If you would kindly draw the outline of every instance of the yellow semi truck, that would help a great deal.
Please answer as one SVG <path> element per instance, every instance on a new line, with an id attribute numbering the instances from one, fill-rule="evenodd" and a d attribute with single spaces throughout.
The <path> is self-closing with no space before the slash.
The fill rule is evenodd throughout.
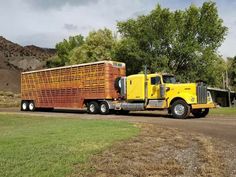
<path id="1" fill-rule="evenodd" d="M 111 102 L 111 105 L 114 105 L 114 109 L 119 110 L 133 111 L 152 110 L 162 110 L 167 109 L 172 116 L 176 118 L 184 118 L 188 117 L 192 113 L 196 117 L 205 117 L 209 113 L 209 109 L 215 107 L 215 104 L 213 102 L 209 91 L 207 91 L 207 86 L 203 82 L 195 83 L 177 83 L 174 75 L 168 74 L 154 73 L 156 74 L 139 74 L 133 75 L 126 77 L 121 77 L 118 82 L 118 87 L 117 88 L 123 98 L 123 101 Z"/>
<path id="2" fill-rule="evenodd" d="M 215 107 L 210 94 L 207 90 L 207 86 L 203 83 L 177 83 L 174 76 L 170 74 L 163 74 L 159 73 L 149 74 L 138 74 L 125 76 L 125 64 L 113 61 L 99 61 L 101 62 L 88 63 L 76 65 L 55 68 L 26 72 L 22 72 L 21 83 L 21 111 L 33 111 L 40 108 L 54 109 L 61 108 L 87 108 L 88 113 L 93 114 L 101 113 L 102 114 L 108 114 L 113 112 L 125 114 L 131 111 L 158 110 L 162 110 L 166 109 L 174 118 L 187 118 L 191 113 L 196 117 L 205 117 L 208 113 L 210 108 Z"/>

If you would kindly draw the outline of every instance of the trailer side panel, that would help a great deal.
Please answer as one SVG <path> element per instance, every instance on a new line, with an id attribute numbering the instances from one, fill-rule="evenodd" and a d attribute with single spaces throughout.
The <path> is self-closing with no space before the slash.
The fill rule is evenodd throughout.
<path id="1" fill-rule="evenodd" d="M 34 100 L 36 107 L 51 108 L 57 107 L 70 108 L 81 108 L 84 106 L 85 100 L 113 99 L 120 97 L 114 87 L 114 83 L 116 78 L 121 76 L 125 76 L 125 64 L 109 61 L 105 61 L 103 62 L 97 62 L 88 64 L 76 65 L 67 67 L 63 67 L 22 73 L 21 82 L 21 92 L 22 100 Z"/>

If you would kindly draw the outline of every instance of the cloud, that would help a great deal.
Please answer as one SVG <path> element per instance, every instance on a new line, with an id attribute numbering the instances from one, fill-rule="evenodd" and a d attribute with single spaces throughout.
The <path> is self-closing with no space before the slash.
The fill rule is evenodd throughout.
<path id="1" fill-rule="evenodd" d="M 46 33 L 42 33 L 26 34 L 17 36 L 13 41 L 19 43 L 24 46 L 33 44 L 34 45 L 45 48 L 52 48 L 56 45 L 55 44 L 59 42 L 63 39 L 69 37 L 63 34 L 58 33 L 48 33 L 44 32 Z"/>
<path id="2" fill-rule="evenodd" d="M 32 7 L 36 9 L 42 10 L 55 9 L 60 9 L 65 6 L 67 5 L 72 6 L 80 6 L 87 5 L 91 3 L 96 3 L 99 1 L 97 0 L 23 0 L 24 2 L 29 4 Z"/>
<path id="3" fill-rule="evenodd" d="M 192 2 L 199 6 L 205 1 L 203 0 L 153 0 L 1 0 L 0 11 L 0 19 L 1 23 L 0 34 L 1 35 L 14 42 L 24 45 L 31 45 L 29 44 L 39 45 L 43 47 L 54 47 L 56 43 L 70 36 L 81 34 L 85 36 L 92 30 L 95 30 L 106 27 L 116 31 L 116 27 L 117 21 L 123 21 L 131 18 L 135 18 L 140 15 L 149 13 L 155 6 L 158 2 L 163 7 L 169 8 L 172 10 L 187 8 Z M 229 32 L 222 46 L 219 50 L 223 56 L 232 56 L 236 55 L 236 22 L 235 18 L 236 14 L 235 7 L 236 9 L 236 2 L 229 0 L 222 1 L 220 0 L 216 0 L 219 11 L 220 17 L 224 20 L 224 24 L 229 28 Z"/>
<path id="4" fill-rule="evenodd" d="M 78 29 L 78 26 L 73 24 L 64 24 L 64 28 L 69 31 L 74 31 Z"/>
<path id="5" fill-rule="evenodd" d="M 138 11 L 133 13 L 131 16 L 131 18 L 135 18 L 146 14 L 148 11 L 142 10 L 143 11 Z"/>

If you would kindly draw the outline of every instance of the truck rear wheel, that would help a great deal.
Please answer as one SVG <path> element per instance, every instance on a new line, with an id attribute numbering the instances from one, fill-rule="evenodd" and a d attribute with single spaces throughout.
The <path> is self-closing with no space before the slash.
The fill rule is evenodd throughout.
<path id="1" fill-rule="evenodd" d="M 89 102 L 88 105 L 87 109 L 89 114 L 97 114 L 99 111 L 99 106 L 97 102 L 93 101 L 91 102 Z"/>
<path id="2" fill-rule="evenodd" d="M 109 104 L 108 106 L 107 102 L 104 102 L 104 101 L 100 103 L 100 108 L 99 106 L 100 112 L 100 113 L 104 115 L 109 114 L 110 110 L 109 112 Z"/>
<path id="3" fill-rule="evenodd" d="M 190 112 L 194 115 L 194 117 L 198 118 L 205 117 L 207 116 L 209 112 L 209 108 L 205 108 L 207 109 L 194 109 Z"/>
<path id="4" fill-rule="evenodd" d="M 21 104 L 21 111 L 28 111 L 29 107 L 29 102 L 27 101 L 22 101 Z"/>
<path id="5" fill-rule="evenodd" d="M 190 113 L 190 106 L 183 100 L 176 100 L 171 106 L 171 113 L 175 119 L 176 118 L 183 119 L 188 117 Z"/>

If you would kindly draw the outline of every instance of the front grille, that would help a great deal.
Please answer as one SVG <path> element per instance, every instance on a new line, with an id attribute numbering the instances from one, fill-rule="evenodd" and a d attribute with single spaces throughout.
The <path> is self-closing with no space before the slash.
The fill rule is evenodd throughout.
<path id="1" fill-rule="evenodd" d="M 203 83 L 199 83 L 197 86 L 197 103 L 200 104 L 206 104 L 207 102 L 207 86 L 204 84 Z"/>

